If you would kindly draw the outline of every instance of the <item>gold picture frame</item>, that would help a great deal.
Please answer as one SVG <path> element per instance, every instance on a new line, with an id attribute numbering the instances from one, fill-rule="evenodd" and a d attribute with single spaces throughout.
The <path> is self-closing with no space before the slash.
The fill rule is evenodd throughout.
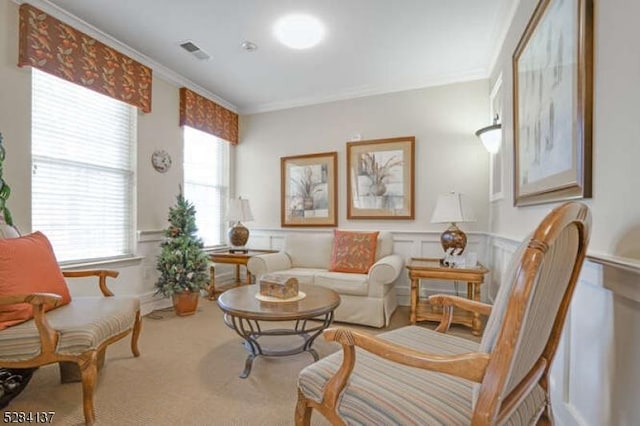
<path id="1" fill-rule="evenodd" d="M 593 45 L 593 0 L 540 0 L 514 52 L 512 63 L 513 67 L 514 119 L 514 205 L 519 206 L 553 202 L 562 200 L 591 197 L 592 183 Z"/>
<path id="2" fill-rule="evenodd" d="M 347 219 L 414 219 L 415 215 L 414 199 L 415 191 L 414 186 L 415 174 L 414 170 L 415 154 L 415 136 L 402 137 L 352 142 L 347 142 Z"/>
<path id="3" fill-rule="evenodd" d="M 322 153 L 284 157 L 281 158 L 281 227 L 337 227 L 337 152 Z"/>

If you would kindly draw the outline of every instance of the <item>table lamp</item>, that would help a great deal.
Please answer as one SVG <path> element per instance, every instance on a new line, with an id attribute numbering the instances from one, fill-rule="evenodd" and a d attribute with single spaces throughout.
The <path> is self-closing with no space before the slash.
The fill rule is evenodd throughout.
<path id="1" fill-rule="evenodd" d="M 441 244 L 446 254 L 453 247 L 455 254 L 461 254 L 464 250 L 466 246 L 467 240 L 465 233 L 457 227 L 456 223 L 467 222 L 475 222 L 475 216 L 467 200 L 462 194 L 453 192 L 452 193 L 439 195 L 437 201 L 431 220 L 432 223 L 451 223 L 448 229 L 441 234 Z"/>
<path id="2" fill-rule="evenodd" d="M 254 218 L 249 204 L 249 200 L 240 197 L 229 200 L 229 203 L 226 216 L 229 221 L 235 222 L 228 230 L 228 236 L 231 247 L 230 252 L 235 253 L 246 253 L 249 251 L 245 247 L 249 237 L 249 229 L 244 226 L 241 222 L 244 221 L 252 221 Z"/>

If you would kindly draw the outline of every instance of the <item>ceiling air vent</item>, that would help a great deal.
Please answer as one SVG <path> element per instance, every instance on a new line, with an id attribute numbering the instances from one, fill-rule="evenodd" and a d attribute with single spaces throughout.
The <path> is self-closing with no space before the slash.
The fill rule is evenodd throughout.
<path id="1" fill-rule="evenodd" d="M 207 60 L 211 58 L 208 54 L 201 49 L 195 44 L 191 41 L 187 41 L 180 44 L 180 46 L 188 52 L 192 54 L 197 58 L 201 60 Z"/>

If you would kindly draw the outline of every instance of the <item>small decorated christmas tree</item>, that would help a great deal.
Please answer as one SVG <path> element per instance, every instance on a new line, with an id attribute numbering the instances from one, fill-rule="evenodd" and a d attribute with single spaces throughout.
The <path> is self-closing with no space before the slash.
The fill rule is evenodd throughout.
<path id="1" fill-rule="evenodd" d="M 10 193 L 10 188 L 2 178 L 3 172 L 3 164 L 5 157 L 5 150 L 3 146 L 3 141 L 2 134 L 0 134 L 0 223 L 4 222 L 5 223 L 12 226 L 13 224 L 12 218 L 9 210 L 6 206 L 6 202 L 9 197 Z"/>
<path id="2" fill-rule="evenodd" d="M 162 251 L 157 260 L 157 269 L 161 274 L 156 284 L 157 293 L 167 296 L 185 292 L 199 292 L 199 290 L 207 287 L 209 278 L 208 269 L 208 257 L 203 248 L 203 241 L 196 235 L 197 229 L 195 219 L 196 210 L 193 204 L 186 200 L 180 187 L 175 206 L 170 207 L 168 218 L 170 225 L 165 231 L 165 240 L 161 245 Z"/>

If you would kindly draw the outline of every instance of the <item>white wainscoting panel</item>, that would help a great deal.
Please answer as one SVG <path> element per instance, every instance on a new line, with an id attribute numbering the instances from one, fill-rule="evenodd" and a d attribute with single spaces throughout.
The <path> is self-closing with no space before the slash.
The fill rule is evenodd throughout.
<path id="1" fill-rule="evenodd" d="M 147 230 L 138 232 L 137 251 L 139 255 L 145 257 L 140 266 L 141 270 L 141 278 L 143 291 L 140 292 L 141 313 L 144 315 L 158 309 L 162 309 L 171 306 L 171 300 L 160 295 L 155 295 L 155 284 L 159 276 L 156 266 L 157 257 L 161 252 L 160 244 L 164 239 L 164 230 Z"/>
<path id="2" fill-rule="evenodd" d="M 389 231 L 393 233 L 394 247 L 393 252 L 403 257 L 407 263 L 412 257 L 431 257 L 439 258 L 443 255 L 439 232 L 423 232 Z M 282 250 L 284 238 L 286 234 L 303 232 L 311 235 L 315 233 L 331 233 L 334 229 L 251 229 L 249 246 L 256 249 L 263 249 Z M 460 283 L 456 285 L 449 281 L 423 280 L 420 287 L 421 296 L 425 297 L 431 294 L 442 293 L 466 295 L 466 283 Z M 486 253 L 487 239 L 485 234 L 467 233 L 468 243 L 466 250 L 476 252 L 481 263 L 487 265 L 487 258 Z M 406 271 L 401 273 L 396 283 L 396 289 L 399 305 L 408 306 L 410 302 L 410 283 Z M 482 298 L 487 293 L 482 285 Z"/>
<path id="3" fill-rule="evenodd" d="M 620 425 L 640 425 L 640 405 L 637 400 L 640 387 L 640 370 L 637 365 L 640 358 L 640 303 L 640 265 L 623 261 L 616 262 L 590 255 L 583 267 L 572 301 L 557 353 L 551 371 L 551 400 L 556 424 L 564 426 L 576 425 L 595 426 Z M 501 278 L 519 242 L 496 236 L 488 236 L 493 272 L 489 288 L 498 290 Z"/>

